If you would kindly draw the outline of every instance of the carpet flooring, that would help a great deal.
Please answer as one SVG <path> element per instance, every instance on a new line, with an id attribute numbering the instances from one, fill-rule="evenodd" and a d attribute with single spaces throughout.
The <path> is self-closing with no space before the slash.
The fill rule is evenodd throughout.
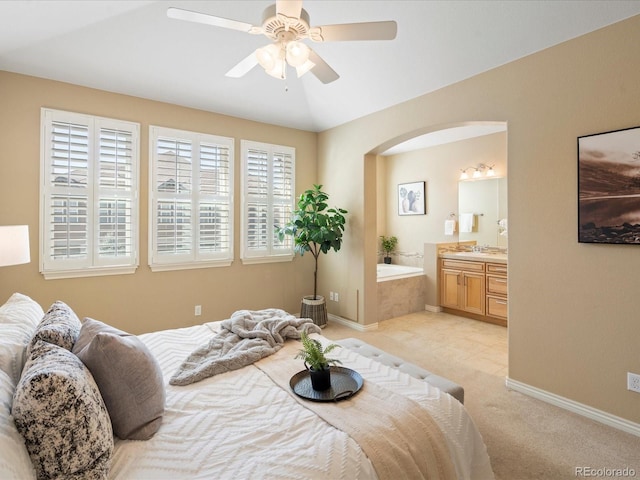
<path id="1" fill-rule="evenodd" d="M 497 480 L 526 480 L 533 479 L 556 480 L 582 478 L 624 478 L 616 469 L 634 471 L 636 478 L 640 478 L 640 438 L 506 388 L 505 381 L 507 374 L 507 328 L 443 313 L 419 312 L 381 322 L 377 330 L 361 332 L 331 321 L 323 332 L 326 337 L 337 340 L 342 338 L 355 337 L 462 385 L 465 390 L 465 406 L 483 436 Z"/>

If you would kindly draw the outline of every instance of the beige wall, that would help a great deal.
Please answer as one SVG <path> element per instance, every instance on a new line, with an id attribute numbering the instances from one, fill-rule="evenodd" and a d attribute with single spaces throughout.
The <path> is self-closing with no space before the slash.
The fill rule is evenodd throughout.
<path id="1" fill-rule="evenodd" d="M 502 132 L 399 154 L 383 157 L 385 173 L 377 176 L 384 176 L 383 188 L 378 190 L 378 210 L 384 210 L 385 223 L 377 223 L 378 235 L 394 235 L 398 237 L 398 255 L 396 263 L 415 266 L 422 266 L 422 259 L 416 259 L 415 254 L 423 255 L 424 243 L 452 242 L 458 240 L 458 231 L 452 236 L 444 236 L 444 222 L 452 212 L 458 215 L 458 186 L 461 169 L 481 163 L 493 165 L 497 176 L 507 176 L 507 152 L 506 133 Z M 398 216 L 397 184 L 424 180 L 426 184 L 426 215 L 406 216 Z"/>
<path id="2" fill-rule="evenodd" d="M 0 71 L 0 176 L 3 180 L 3 187 L 0 191 L 0 225 L 15 224 L 28 224 L 30 228 L 31 264 L 0 268 L 0 297 L 3 301 L 16 291 L 29 295 L 46 307 L 57 299 L 65 301 L 81 316 L 92 316 L 134 333 L 138 333 L 228 318 L 234 310 L 278 307 L 293 312 L 299 311 L 301 297 L 312 292 L 313 284 L 312 256 L 298 257 L 292 262 L 261 265 L 242 265 L 239 258 L 240 154 L 240 138 L 296 147 L 296 189 L 298 193 L 312 185 L 317 179 L 317 134 L 243 120 L 197 110 L 30 77 Z M 56 280 L 44 280 L 38 270 L 40 130 L 40 108 L 46 107 L 138 122 L 141 126 L 140 266 L 135 274 L 114 276 Z M 235 137 L 235 260 L 230 267 L 152 273 L 147 264 L 148 227 L 148 128 L 150 124 L 226 136 Z M 195 304 L 202 305 L 202 317 L 194 317 Z"/>
<path id="3" fill-rule="evenodd" d="M 375 250 L 369 246 L 376 241 L 375 186 L 368 169 L 376 167 L 375 155 L 364 155 L 411 132 L 465 121 L 488 120 L 508 122 L 509 239 L 510 279 L 509 376 L 515 380 L 632 421 L 640 422 L 639 394 L 626 391 L 626 371 L 640 372 L 638 343 L 640 336 L 640 297 L 637 293 L 637 273 L 640 269 L 639 246 L 591 245 L 577 243 L 577 179 L 576 138 L 581 135 L 640 125 L 640 63 L 637 46 L 640 42 L 640 16 L 635 17 L 413 100 L 319 134 L 319 178 L 350 211 L 350 231 L 342 251 L 330 259 L 329 274 L 320 280 L 323 287 L 346 278 L 350 280 L 343 314 L 364 324 L 374 322 L 375 287 L 370 278 L 375 275 Z"/>

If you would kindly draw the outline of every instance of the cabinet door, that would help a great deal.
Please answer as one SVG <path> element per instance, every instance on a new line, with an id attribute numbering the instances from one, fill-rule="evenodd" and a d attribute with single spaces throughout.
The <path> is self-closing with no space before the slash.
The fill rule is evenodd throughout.
<path id="1" fill-rule="evenodd" d="M 485 311 L 485 275 L 467 272 L 463 272 L 463 287 L 462 310 L 469 312 L 484 315 Z"/>
<path id="2" fill-rule="evenodd" d="M 459 298 L 461 271 L 456 270 L 441 269 L 441 306 L 452 308 L 460 309 Z"/>

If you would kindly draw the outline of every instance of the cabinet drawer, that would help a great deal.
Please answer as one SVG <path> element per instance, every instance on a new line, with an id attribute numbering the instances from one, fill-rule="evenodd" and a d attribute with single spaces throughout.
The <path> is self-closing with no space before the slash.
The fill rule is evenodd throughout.
<path id="1" fill-rule="evenodd" d="M 476 272 L 485 272 L 485 262 L 480 262 L 466 261 L 446 259 L 442 259 L 442 267 L 445 268 Z"/>
<path id="2" fill-rule="evenodd" d="M 507 265 L 505 264 L 496 264 L 486 263 L 487 273 L 494 273 L 500 275 L 507 275 L 508 271 Z"/>
<path id="3" fill-rule="evenodd" d="M 487 296 L 487 315 L 500 318 L 507 319 L 508 303 L 506 298 L 501 298 L 497 297 Z"/>
<path id="4" fill-rule="evenodd" d="M 497 294 L 503 295 L 507 295 L 507 277 L 502 277 L 494 276 L 487 274 L 487 292 Z"/>

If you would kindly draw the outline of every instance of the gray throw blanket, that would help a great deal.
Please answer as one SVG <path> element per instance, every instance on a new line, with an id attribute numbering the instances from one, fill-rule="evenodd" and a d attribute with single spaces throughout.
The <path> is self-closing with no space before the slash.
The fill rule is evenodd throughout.
<path id="1" fill-rule="evenodd" d="M 196 349 L 182 364 L 170 380 L 170 384 L 182 386 L 197 382 L 214 375 L 242 368 L 276 352 L 283 346 L 285 339 L 289 338 L 300 339 L 302 333 L 321 333 L 320 328 L 309 319 L 300 319 L 280 309 L 267 309 L 257 311 L 241 310 L 234 313 L 230 319 L 221 322 L 221 330 L 207 343 Z"/>

